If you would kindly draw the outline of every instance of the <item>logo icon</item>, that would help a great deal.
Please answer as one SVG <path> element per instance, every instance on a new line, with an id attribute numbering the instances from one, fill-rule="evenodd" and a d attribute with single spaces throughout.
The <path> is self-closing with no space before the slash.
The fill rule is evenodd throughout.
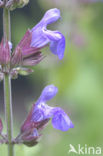
<path id="1" fill-rule="evenodd" d="M 91 146 L 93 147 L 88 147 L 86 143 L 84 146 L 81 146 L 79 143 L 76 149 L 72 144 L 69 145 L 69 149 L 68 154 L 74 153 L 80 155 L 87 155 L 85 154 L 92 155 L 90 154 L 95 155 L 101 155 L 102 154 L 102 150 L 101 147 L 95 147 Z"/>
<path id="2" fill-rule="evenodd" d="M 68 152 L 69 153 L 71 153 L 72 152 L 77 154 L 78 153 L 74 147 L 74 146 L 70 144 L 70 146 L 69 144 L 70 148 Z"/>

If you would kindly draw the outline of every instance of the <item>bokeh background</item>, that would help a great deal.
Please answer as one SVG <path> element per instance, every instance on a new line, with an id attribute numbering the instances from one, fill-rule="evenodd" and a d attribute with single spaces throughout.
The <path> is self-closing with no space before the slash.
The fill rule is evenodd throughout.
<path id="1" fill-rule="evenodd" d="M 69 144 L 71 144 L 77 148 L 78 144 L 97 147 L 98 145 L 103 149 L 103 5 L 102 1 L 97 0 L 30 0 L 30 3 L 22 9 L 17 9 L 11 13 L 12 35 L 13 48 L 19 42 L 24 34 L 28 28 L 31 28 L 39 22 L 46 10 L 57 7 L 61 10 L 61 14 L 62 18 L 57 22 L 49 26 L 48 28 L 54 30 L 56 29 L 61 31 L 65 35 L 66 39 L 66 45 L 65 56 L 63 60 L 59 61 L 55 56 L 51 54 L 48 48 L 43 51 L 47 56 L 41 63 L 33 68 L 35 72 L 29 76 L 25 77 L 19 76 L 19 78 L 12 81 L 13 104 L 14 120 L 14 133 L 15 137 L 18 134 L 20 125 L 25 118 L 31 106 L 36 100 L 39 96 L 43 88 L 44 87 L 49 84 L 54 84 L 59 88 L 59 92 L 55 98 L 48 103 L 49 105 L 62 107 L 68 114 L 75 126 L 74 129 L 70 129 L 68 132 L 63 132 L 53 129 L 50 123 L 43 132 L 43 135 L 40 142 L 37 146 L 30 148 L 22 145 L 15 146 L 16 156 L 61 156 L 76 155 L 74 154 L 68 154 Z M 4 84 L 0 83 L 0 116 L 4 119 L 3 98 L 3 85 Z M 6 145 L 0 145 L 0 156 L 7 156 L 7 149 Z M 0 40 L 2 37 L 2 8 L 0 11 Z M 5 122 L 4 125 L 5 128 Z M 103 156 L 103 150 L 102 153 Z"/>

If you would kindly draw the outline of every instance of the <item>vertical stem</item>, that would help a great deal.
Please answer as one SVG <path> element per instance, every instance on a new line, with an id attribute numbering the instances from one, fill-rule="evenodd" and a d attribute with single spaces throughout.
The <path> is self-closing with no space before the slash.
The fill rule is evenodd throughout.
<path id="1" fill-rule="evenodd" d="M 5 109 L 5 117 L 7 125 L 7 129 L 8 141 L 8 156 L 14 156 L 13 146 L 12 141 L 13 133 L 12 135 L 13 131 L 13 124 L 12 119 L 13 121 L 12 110 L 12 102 L 11 87 L 11 79 L 9 74 L 7 73 L 5 73 L 4 76 L 4 93 Z M 11 41 L 11 32 L 10 17 L 10 11 L 8 10 L 4 7 L 3 12 L 3 28 L 4 40 L 4 44 L 7 41 Z M 9 0 L 4 0 L 4 4 L 5 3 Z"/>
<path id="2" fill-rule="evenodd" d="M 12 122 L 13 124 L 12 119 L 13 119 L 12 114 L 12 106 L 11 91 L 11 79 L 9 75 L 7 74 L 5 74 L 4 79 L 4 89 L 5 103 L 5 114 L 7 126 L 8 141 L 8 156 L 13 156 L 13 151 L 12 136 L 13 129 L 12 126 L 13 128 Z"/>
<path id="3" fill-rule="evenodd" d="M 4 39 L 4 43 L 6 40 L 11 41 L 11 31 L 10 18 L 10 11 L 8 9 L 4 8 L 3 11 L 3 29 Z"/>

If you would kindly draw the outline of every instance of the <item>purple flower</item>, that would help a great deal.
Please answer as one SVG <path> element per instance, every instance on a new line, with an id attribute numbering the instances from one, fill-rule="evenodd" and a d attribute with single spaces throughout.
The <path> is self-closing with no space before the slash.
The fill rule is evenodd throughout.
<path id="1" fill-rule="evenodd" d="M 26 129 L 27 132 L 28 129 L 35 128 L 39 129 L 43 126 L 48 122 L 50 118 L 52 119 L 52 123 L 53 127 L 62 131 L 66 131 L 70 128 L 73 128 L 74 127 L 69 117 L 68 116 L 61 108 L 57 107 L 52 107 L 47 105 L 46 102 L 50 100 L 56 95 L 58 91 L 57 87 L 56 87 L 53 85 L 49 85 L 45 87 L 42 92 L 41 95 L 37 101 L 33 106 L 31 112 L 30 111 L 29 115 L 23 125 L 21 129 L 23 133 Z"/>
<path id="2" fill-rule="evenodd" d="M 50 100 L 57 94 L 58 90 L 54 85 L 47 85 L 43 90 L 39 98 L 35 104 L 33 104 L 31 111 L 30 110 L 29 114 L 24 122 L 21 127 L 21 131 L 19 137 L 20 137 L 22 142 L 28 146 L 34 146 L 37 142 L 38 144 L 38 140 L 40 137 L 42 135 L 38 133 L 46 126 L 46 125 L 50 119 L 52 119 L 52 123 L 53 127 L 57 129 L 62 131 L 66 131 L 70 129 L 68 128 L 73 128 L 74 126 L 72 122 L 68 116 L 61 108 L 57 107 L 51 107 L 46 104 L 46 102 Z"/>
<path id="3" fill-rule="evenodd" d="M 56 9 L 51 9 L 47 11 L 41 21 L 34 27 L 30 30 L 27 31 L 22 39 L 17 46 L 12 54 L 11 60 L 11 64 L 12 68 L 14 66 L 33 66 L 37 64 L 44 58 L 42 52 L 41 54 L 41 49 L 50 44 L 50 48 L 51 52 L 59 57 L 59 59 L 62 59 L 64 57 L 65 43 L 65 37 L 58 31 L 52 31 L 47 29 L 47 25 L 57 21 L 60 17 L 60 12 L 59 10 L 55 8 Z"/>
<path id="4" fill-rule="evenodd" d="M 67 131 L 69 128 L 73 128 L 73 125 L 70 119 L 67 115 L 61 108 L 57 107 L 51 107 L 46 104 L 47 101 L 51 99 L 56 95 L 58 91 L 57 87 L 56 87 L 53 85 L 48 85 L 50 86 L 45 87 L 41 94 L 40 98 L 37 101 L 33 110 L 32 115 L 32 121 L 39 122 L 46 119 L 52 118 L 52 123 L 53 127 L 62 131 Z"/>
<path id="5" fill-rule="evenodd" d="M 44 47 L 45 46 L 49 43 L 50 43 L 50 48 L 51 52 L 59 57 L 59 59 L 62 59 L 64 55 L 65 45 L 65 37 L 58 31 L 52 31 L 47 29 L 47 25 L 55 22 L 60 18 L 60 11 L 56 8 L 52 9 L 51 9 L 47 11 L 42 19 L 36 26 L 32 28 L 31 33 L 32 31 L 32 36 L 31 47 L 40 48 Z"/>

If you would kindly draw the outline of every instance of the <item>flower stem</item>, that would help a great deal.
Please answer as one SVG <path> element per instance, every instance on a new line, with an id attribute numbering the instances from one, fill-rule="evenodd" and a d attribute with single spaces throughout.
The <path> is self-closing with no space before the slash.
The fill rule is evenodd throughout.
<path id="1" fill-rule="evenodd" d="M 13 131 L 13 123 L 12 108 L 12 102 L 11 87 L 11 78 L 9 74 L 10 73 L 4 73 L 4 93 L 5 109 L 5 116 L 7 127 L 8 143 L 8 156 L 14 156 L 14 153 L 12 141 L 13 133 L 12 135 Z M 3 12 L 3 28 L 4 40 L 4 44 L 7 41 L 11 41 L 11 32 L 10 17 L 10 11 L 4 7 Z M 6 1 L 8 0 L 4 0 L 4 3 L 8 2 Z"/>
<path id="2" fill-rule="evenodd" d="M 4 8 L 3 11 L 3 29 L 4 39 L 4 43 L 6 40 L 11 41 L 11 32 L 10 28 L 11 30 L 10 21 L 10 11 L 8 9 Z"/>
<path id="3" fill-rule="evenodd" d="M 13 156 L 14 154 L 13 150 L 12 137 L 13 127 L 12 129 L 13 125 L 12 119 L 13 121 L 12 113 L 12 109 L 11 94 L 11 79 L 9 75 L 7 74 L 5 74 L 4 77 L 4 89 L 5 103 L 5 114 L 7 126 L 7 130 L 8 140 L 8 156 Z"/>

